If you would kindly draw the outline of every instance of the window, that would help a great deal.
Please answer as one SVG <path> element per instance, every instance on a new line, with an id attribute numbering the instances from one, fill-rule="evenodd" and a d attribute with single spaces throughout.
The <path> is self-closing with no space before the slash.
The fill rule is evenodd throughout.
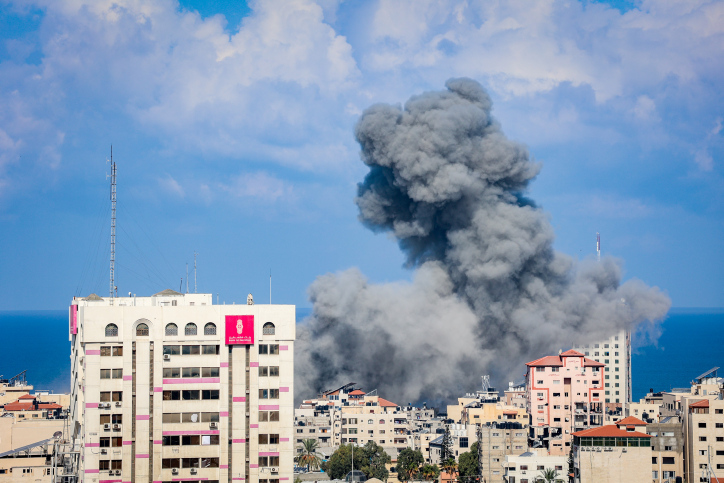
<path id="1" fill-rule="evenodd" d="M 468 438 L 466 437 L 460 437 L 459 440 L 459 447 L 462 448 L 468 448 Z"/>
<path id="2" fill-rule="evenodd" d="M 177 336 L 178 334 L 178 329 L 177 325 L 173 323 L 170 323 L 166 325 L 165 330 L 165 335 L 168 336 Z"/>
<path id="3" fill-rule="evenodd" d="M 715 423 L 715 428 L 720 428 L 718 429 L 724 428 L 724 423 Z"/>
<path id="4" fill-rule="evenodd" d="M 102 346 L 100 349 L 100 355 L 103 356 L 111 356 L 111 347 L 109 346 Z"/>
<path id="5" fill-rule="evenodd" d="M 211 354 L 219 354 L 219 346 L 217 345 L 206 345 L 202 346 L 202 353 L 206 355 Z"/>
<path id="6" fill-rule="evenodd" d="M 162 417 L 162 422 L 165 423 L 179 423 L 180 421 L 180 413 L 164 413 Z"/>
<path id="7" fill-rule="evenodd" d="M 200 445 L 200 435 L 182 435 L 181 438 L 181 444 L 186 446 L 187 445 Z"/>
<path id="8" fill-rule="evenodd" d="M 269 354 L 274 355 L 278 355 L 279 353 L 279 345 L 277 344 L 273 344 L 269 345 Z"/>
<path id="9" fill-rule="evenodd" d="M 163 391 L 163 400 L 165 401 L 176 400 L 180 400 L 180 391 L 177 390 L 173 391 L 167 390 L 169 391 Z"/>
<path id="10" fill-rule="evenodd" d="M 705 436 L 700 436 L 699 439 L 699 441 L 703 442 L 707 441 L 707 437 Z"/>
<path id="11" fill-rule="evenodd" d="M 182 395 L 182 399 L 185 400 L 199 400 L 200 398 L 200 391 L 198 390 L 183 390 L 181 391 Z"/>
<path id="12" fill-rule="evenodd" d="M 269 366 L 269 376 L 274 377 L 278 377 L 279 375 L 279 367 L 277 366 Z"/>
<path id="13" fill-rule="evenodd" d="M 675 458 L 673 457 L 663 457 L 662 459 L 662 463 L 665 464 L 675 464 Z"/>
<path id="14" fill-rule="evenodd" d="M 123 377 L 123 373 L 122 369 L 112 369 L 112 378 L 115 379 L 122 379 Z"/>
<path id="15" fill-rule="evenodd" d="M 263 325 L 263 335 L 274 335 L 275 333 L 275 326 L 272 322 L 268 322 Z"/>
<path id="16" fill-rule="evenodd" d="M 219 390 L 202 390 L 202 399 L 207 400 L 218 400 L 219 398 Z"/>
<path id="17" fill-rule="evenodd" d="M 178 458 L 163 458 L 162 461 L 162 468 L 165 469 L 176 468 L 180 468 L 180 459 Z"/>
<path id="18" fill-rule="evenodd" d="M 217 367 L 204 367 L 206 368 L 202 368 L 201 373 L 202 377 L 219 377 L 220 373 L 219 368 Z"/>
<path id="19" fill-rule="evenodd" d="M 105 329 L 105 336 L 108 337 L 114 337 L 118 336 L 118 327 L 114 324 L 108 324 Z"/>
<path id="20" fill-rule="evenodd" d="M 100 401 L 103 402 L 121 402 L 122 400 L 122 391 L 115 391 L 111 392 L 101 392 L 100 395 Z"/>
<path id="21" fill-rule="evenodd" d="M 199 466 L 199 458 L 182 458 L 182 468 L 198 468 Z"/>
<path id="22" fill-rule="evenodd" d="M 268 376 L 268 367 L 266 366 L 259 366 L 259 375 L 260 377 L 264 377 Z"/>
<path id="23" fill-rule="evenodd" d="M 101 369 L 100 372 L 100 379 L 110 379 L 111 377 L 111 370 L 109 369 Z"/>
<path id="24" fill-rule="evenodd" d="M 195 378 L 200 377 L 201 372 L 199 367 L 189 367 L 187 368 L 183 368 L 182 371 L 182 377 L 187 378 Z"/>
<path id="25" fill-rule="evenodd" d="M 193 336 L 197 335 L 197 328 L 196 324 L 192 323 L 188 323 L 185 327 L 185 335 L 188 336 Z"/>
<path id="26" fill-rule="evenodd" d="M 147 324 L 143 323 L 140 323 L 136 328 L 136 336 L 148 336 L 149 334 L 149 329 Z"/>
<path id="27" fill-rule="evenodd" d="M 181 346 L 177 345 L 164 345 L 163 348 L 163 354 L 166 355 L 166 354 L 171 355 L 177 355 L 181 354 Z"/>
<path id="28" fill-rule="evenodd" d="M 699 428 L 706 428 L 706 423 L 704 422 L 699 422 L 698 425 Z"/>
<path id="29" fill-rule="evenodd" d="M 196 345 L 185 345 L 183 346 L 182 347 L 182 355 L 199 355 L 200 353 L 200 346 Z"/>
<path id="30" fill-rule="evenodd" d="M 673 449 L 673 447 L 671 446 L 664 446 L 664 450 L 667 451 L 672 451 Z"/>
<path id="31" fill-rule="evenodd" d="M 216 325 L 210 322 L 204 326 L 204 335 L 216 335 L 217 331 L 216 329 Z"/>
<path id="32" fill-rule="evenodd" d="M 162 445 L 167 446 L 176 446 L 180 445 L 180 436 L 163 436 L 162 439 Z"/>
<path id="33" fill-rule="evenodd" d="M 205 458 L 201 458 L 201 467 L 204 468 L 218 468 L 219 466 L 219 458 L 217 457 L 209 457 Z"/>
<path id="34" fill-rule="evenodd" d="M 163 378 L 179 378 L 180 376 L 181 369 L 179 368 L 163 368 Z"/>

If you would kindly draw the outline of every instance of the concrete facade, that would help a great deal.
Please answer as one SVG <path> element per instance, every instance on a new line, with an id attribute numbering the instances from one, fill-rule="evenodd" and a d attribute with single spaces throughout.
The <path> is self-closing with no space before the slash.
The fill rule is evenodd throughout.
<path id="1" fill-rule="evenodd" d="M 677 421 L 673 423 L 657 423 L 649 424 L 646 432 L 652 436 L 651 442 L 652 456 L 652 479 L 653 483 L 677 482 L 677 477 L 683 477 L 684 471 L 684 452 L 685 440 L 683 432 L 682 424 Z"/>
<path id="2" fill-rule="evenodd" d="M 627 405 L 631 400 L 631 333 L 623 330 L 600 342 L 574 347 L 573 349 L 598 362 L 605 364 L 606 370 L 604 381 L 604 391 L 605 403 L 621 407 L 621 417 L 628 416 Z"/>
<path id="3" fill-rule="evenodd" d="M 522 454 L 506 456 L 505 463 L 505 479 L 506 483 L 533 483 L 538 481 L 542 481 L 542 472 L 548 469 L 553 469 L 556 473 L 555 483 L 567 482 L 568 458 L 565 456 L 558 456 L 540 455 L 533 451 L 529 451 Z"/>
<path id="4" fill-rule="evenodd" d="M 239 481 L 273 483 L 293 479 L 293 357 L 295 333 L 295 307 L 287 305 L 213 305 L 212 294 L 182 294 L 167 290 L 150 297 L 127 297 L 108 299 L 92 296 L 84 299 L 74 298 L 70 310 L 72 435 L 81 445 L 80 482 L 119 482 L 154 483 L 176 481 Z M 253 325 L 253 340 L 226 345 L 226 316 L 232 321 L 231 337 L 248 333 L 247 323 Z"/>
<path id="5" fill-rule="evenodd" d="M 571 350 L 555 356 L 549 356 L 527 363 L 526 381 L 530 432 L 533 447 L 544 447 L 550 455 L 569 455 L 571 442 L 573 432 L 602 424 L 604 397 L 602 384 L 605 373 L 604 364 L 586 358 L 581 353 Z"/>

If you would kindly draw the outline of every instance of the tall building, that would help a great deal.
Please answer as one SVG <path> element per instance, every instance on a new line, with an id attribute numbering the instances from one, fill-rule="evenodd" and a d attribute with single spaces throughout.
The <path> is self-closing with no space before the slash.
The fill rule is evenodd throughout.
<path id="1" fill-rule="evenodd" d="M 603 389 L 602 384 L 605 373 L 604 364 L 587 358 L 580 352 L 570 350 L 555 356 L 547 356 L 527 363 L 526 385 L 527 389 L 528 412 L 530 416 L 530 434 L 533 448 L 546 448 L 550 456 L 567 455 L 570 451 L 573 432 L 601 425 L 603 416 Z"/>
<path id="2" fill-rule="evenodd" d="M 598 362 L 605 364 L 606 368 L 606 374 L 604 382 L 604 398 L 608 409 L 621 408 L 620 418 L 627 416 L 628 405 L 631 401 L 631 335 L 629 331 L 623 330 L 602 341 L 572 348 Z"/>
<path id="3" fill-rule="evenodd" d="M 247 305 L 213 305 L 212 294 L 185 294 L 167 290 L 149 297 L 127 297 L 103 299 L 95 295 L 73 299 L 70 309 L 72 435 L 81 446 L 80 481 L 88 483 L 156 483 L 177 481 L 206 483 L 246 481 L 272 483 L 293 479 L 293 354 L 295 335 L 295 307 L 291 305 L 254 305 L 250 296 Z"/>

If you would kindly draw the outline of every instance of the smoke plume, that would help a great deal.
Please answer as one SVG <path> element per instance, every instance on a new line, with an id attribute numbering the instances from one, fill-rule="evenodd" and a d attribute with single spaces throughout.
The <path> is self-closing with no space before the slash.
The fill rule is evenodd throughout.
<path id="1" fill-rule="evenodd" d="M 541 167 L 531 161 L 527 148 L 506 138 L 491 114 L 491 100 L 483 88 L 471 79 L 450 79 L 445 90 L 412 97 L 403 107 L 376 104 L 365 111 L 355 128 L 363 162 L 370 168 L 356 199 L 361 221 L 373 231 L 390 232 L 398 239 L 410 268 L 416 269 L 411 283 L 372 284 L 356 269 L 321 276 L 308 288 L 314 312 L 301 328 L 297 348 L 297 395 L 313 397 L 318 391 L 353 381 L 399 403 L 447 400 L 479 387 L 481 374 L 491 374 L 498 383 L 520 379 L 525 371 L 524 363 L 578 343 L 601 340 L 621 329 L 632 329 L 639 323 L 663 318 L 671 302 L 657 287 L 649 287 L 636 279 L 621 284 L 621 265 L 611 258 L 577 263 L 552 248 L 554 234 L 547 215 L 525 196 L 528 185 Z"/>

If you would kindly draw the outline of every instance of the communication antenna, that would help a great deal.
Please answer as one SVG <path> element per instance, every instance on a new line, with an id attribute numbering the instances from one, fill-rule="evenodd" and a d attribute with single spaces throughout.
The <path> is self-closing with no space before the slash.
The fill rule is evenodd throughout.
<path id="1" fill-rule="evenodd" d="M 194 293 L 197 293 L 197 254 L 198 253 L 194 252 Z"/>
<path id="2" fill-rule="evenodd" d="M 189 293 L 188 282 L 188 261 L 186 264 L 186 291 L 187 295 Z"/>
<path id="3" fill-rule="evenodd" d="M 597 235 L 597 259 L 599 263 L 600 261 L 601 254 L 600 241 L 600 235 L 597 231 L 596 237 Z"/>
<path id="4" fill-rule="evenodd" d="M 113 160 L 112 153 L 112 144 L 111 147 L 111 153 L 110 164 L 111 172 L 110 176 L 111 182 L 111 187 L 110 196 L 112 208 L 111 227 L 110 256 L 110 298 L 113 299 L 116 288 L 115 283 L 115 253 L 116 231 L 116 165 Z"/>
<path id="5" fill-rule="evenodd" d="M 270 268 L 270 278 L 269 282 L 270 292 L 270 306 L 272 302 L 272 273 Z"/>

